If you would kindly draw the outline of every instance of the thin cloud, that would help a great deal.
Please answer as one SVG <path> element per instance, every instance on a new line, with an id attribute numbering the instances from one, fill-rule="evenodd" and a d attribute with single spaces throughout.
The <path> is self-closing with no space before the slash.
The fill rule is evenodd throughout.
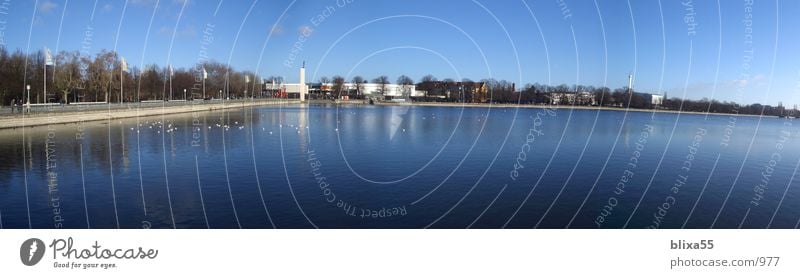
<path id="1" fill-rule="evenodd" d="M 298 28 L 298 32 L 300 35 L 308 37 L 313 33 L 314 29 L 311 27 L 307 25 L 303 25 Z"/>
<path id="2" fill-rule="evenodd" d="M 149 7 L 155 5 L 156 1 L 154 0 L 130 0 L 130 4 L 137 6 Z"/>
<path id="3" fill-rule="evenodd" d="M 110 4 L 105 4 L 101 9 L 104 13 L 112 11 L 114 7 L 109 3 Z"/>
<path id="4" fill-rule="evenodd" d="M 178 35 L 180 37 L 189 38 L 193 38 L 197 36 L 197 31 L 194 25 L 188 25 L 179 32 Z"/>
<path id="5" fill-rule="evenodd" d="M 158 34 L 163 36 L 170 37 L 174 35 L 178 38 L 195 38 L 197 35 L 197 29 L 194 25 L 190 25 L 180 30 L 176 33 L 173 28 L 167 27 L 168 26 L 163 26 L 158 30 Z"/>
<path id="6" fill-rule="evenodd" d="M 284 33 L 284 30 L 282 26 L 275 24 L 277 25 L 274 25 L 270 28 L 269 33 L 273 35 L 279 35 Z"/>
<path id="7" fill-rule="evenodd" d="M 160 35 L 167 36 L 171 36 L 173 32 L 173 29 L 165 26 L 163 26 L 159 29 L 158 34 Z"/>
<path id="8" fill-rule="evenodd" d="M 50 1 L 44 1 L 39 5 L 38 9 L 40 13 L 42 13 L 47 14 L 52 12 L 52 11 L 58 7 L 58 4 Z"/>
<path id="9" fill-rule="evenodd" d="M 33 21 L 33 25 L 37 27 L 41 27 L 45 26 L 45 22 L 43 18 L 40 16 L 36 16 Z"/>
<path id="10" fill-rule="evenodd" d="M 731 85 L 734 85 L 742 87 L 752 86 L 763 85 L 765 80 L 766 80 L 766 75 L 762 74 L 756 74 L 747 79 L 741 79 L 729 80 L 727 83 Z"/>

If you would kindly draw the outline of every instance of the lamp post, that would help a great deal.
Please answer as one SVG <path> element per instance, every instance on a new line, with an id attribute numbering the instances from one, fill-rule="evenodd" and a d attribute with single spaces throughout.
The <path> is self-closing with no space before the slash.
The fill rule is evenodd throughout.
<path id="1" fill-rule="evenodd" d="M 184 101 L 188 100 L 186 94 L 187 90 L 185 88 L 183 89 L 184 95 Z"/>
<path id="2" fill-rule="evenodd" d="M 207 72 L 205 68 L 203 68 L 203 76 L 202 85 L 203 95 L 203 99 L 204 101 L 206 97 L 205 90 L 205 81 L 207 77 Z"/>
<path id="3" fill-rule="evenodd" d="M 120 57 L 120 89 L 119 98 L 120 104 L 124 103 L 123 98 L 124 100 L 124 72 L 128 72 L 128 68 L 127 63 L 124 57 Z"/>
<path id="4" fill-rule="evenodd" d="M 172 101 L 173 99 L 173 92 L 172 83 L 172 79 L 170 76 L 170 95 L 169 100 Z"/>
<path id="5" fill-rule="evenodd" d="M 26 105 L 29 106 L 30 104 L 30 89 L 31 89 L 30 85 L 26 85 L 27 93 Z"/>
<path id="6" fill-rule="evenodd" d="M 244 98 L 246 99 L 248 97 L 247 92 L 247 87 L 249 86 L 250 80 L 249 76 L 247 75 L 245 75 L 245 80 L 246 84 L 244 92 Z"/>
<path id="7" fill-rule="evenodd" d="M 172 67 L 170 63 L 169 68 L 169 87 L 170 85 L 169 92 L 169 100 L 172 101 L 173 99 L 173 80 L 174 72 Z"/>
<path id="8" fill-rule="evenodd" d="M 54 65 L 53 59 L 50 51 L 46 46 L 44 50 L 45 57 L 44 74 L 43 85 L 43 89 L 44 103 L 47 103 L 47 66 L 50 65 Z"/>
<path id="9" fill-rule="evenodd" d="M 219 93 L 220 100 L 221 99 L 223 99 L 222 91 L 220 88 Z"/>

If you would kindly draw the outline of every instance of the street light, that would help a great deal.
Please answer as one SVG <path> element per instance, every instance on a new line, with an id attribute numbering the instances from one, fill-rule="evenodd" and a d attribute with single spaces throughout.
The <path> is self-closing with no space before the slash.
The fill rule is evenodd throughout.
<path id="1" fill-rule="evenodd" d="M 27 93 L 26 107 L 29 111 L 30 107 L 30 85 L 26 85 Z"/>
<path id="2" fill-rule="evenodd" d="M 249 76 L 247 75 L 245 75 L 245 80 L 246 84 L 244 92 L 244 96 L 246 99 L 248 95 L 247 94 L 247 87 L 249 86 L 250 80 Z"/>
<path id="3" fill-rule="evenodd" d="M 185 101 L 188 100 L 186 94 L 187 90 L 185 88 L 183 89 L 184 95 L 184 99 Z"/>
<path id="4" fill-rule="evenodd" d="M 219 93 L 220 100 L 221 99 L 223 99 L 222 91 L 220 88 Z"/>

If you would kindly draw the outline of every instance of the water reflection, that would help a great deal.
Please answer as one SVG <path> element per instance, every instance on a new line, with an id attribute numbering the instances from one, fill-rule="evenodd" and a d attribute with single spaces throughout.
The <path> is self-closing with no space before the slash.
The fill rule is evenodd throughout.
<path id="1" fill-rule="evenodd" d="M 635 174 L 613 217 L 605 220 L 607 227 L 622 227 L 638 200 L 642 198 L 641 210 L 631 217 L 632 227 L 646 227 L 655 206 L 663 201 L 680 169 L 697 128 L 707 128 L 704 145 L 697 151 L 690 178 L 661 227 L 708 227 L 731 189 L 731 197 L 720 216 L 721 227 L 737 227 L 748 208 L 751 215 L 743 227 L 764 227 L 777 209 L 773 227 L 792 227 L 796 223 L 799 193 L 790 182 L 794 164 L 800 157 L 800 145 L 786 143 L 763 200 L 757 208 L 747 205 L 785 125 L 778 119 L 764 119 L 756 134 L 757 118 L 742 117 L 729 147 L 720 147 L 725 118 L 682 115 L 675 129 L 676 114 L 628 113 L 613 111 L 560 111 L 542 124 L 542 134 L 528 153 L 518 181 L 507 178 L 531 127 L 531 115 L 541 110 L 521 109 L 514 120 L 514 109 L 382 106 L 324 105 L 269 107 L 69 124 L 0 131 L 0 206 L 3 227 L 28 228 L 28 206 L 32 227 L 117 228 L 117 219 L 121 228 L 178 228 L 367 227 L 423 227 L 433 222 L 442 227 L 501 227 L 521 205 L 519 213 L 508 222 L 510 227 L 564 227 L 574 218 L 574 227 L 591 227 L 595 217 L 613 193 L 644 125 L 653 124 L 653 134 L 640 155 Z M 722 158 L 713 173 L 711 167 L 717 155 Z M 548 215 L 543 214 L 551 202 L 556 202 Z M 777 205 L 784 192 L 786 197 L 779 211 Z M 647 196 L 640 196 L 652 179 Z M 689 215 L 695 200 L 697 213 Z M 508 133 L 506 147 L 499 146 Z M 554 201 L 562 187 L 565 194 Z M 706 180 L 709 188 L 700 195 Z M 532 200 L 522 204 L 529 192 Z M 555 158 L 545 172 L 550 156 Z M 578 210 L 585 197 L 585 207 Z"/>

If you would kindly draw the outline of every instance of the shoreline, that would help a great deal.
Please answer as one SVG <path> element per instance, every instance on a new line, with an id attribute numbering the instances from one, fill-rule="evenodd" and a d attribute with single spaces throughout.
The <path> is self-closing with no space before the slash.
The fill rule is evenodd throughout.
<path id="1" fill-rule="evenodd" d="M 179 106 L 149 107 L 144 108 L 136 107 L 118 107 L 107 110 L 97 110 L 43 113 L 36 113 L 32 115 L 20 116 L 6 116 L 0 117 L 0 129 L 14 129 L 18 128 L 82 122 L 87 122 L 140 117 L 148 117 L 164 115 L 189 113 L 242 108 L 247 107 L 281 105 L 290 104 L 300 104 L 299 100 L 271 100 L 244 101 L 234 101 L 214 103 L 188 104 Z M 634 108 L 629 109 L 613 107 L 583 106 L 520 104 L 457 103 L 421 102 L 404 103 L 394 102 L 376 102 L 375 105 L 384 106 L 406 106 L 488 108 L 554 109 L 561 110 L 589 110 L 644 113 L 664 113 L 717 116 L 753 117 L 780 118 L 776 116 L 706 112 L 642 109 Z M 367 104 L 355 101 L 338 101 L 334 104 L 366 105 Z M 303 104 L 333 104 L 332 102 L 311 100 Z"/>
<path id="2" fill-rule="evenodd" d="M 776 116 L 764 115 L 741 114 L 710 112 L 683 111 L 667 110 L 660 110 L 633 108 L 626 109 L 626 108 L 591 106 L 550 105 L 532 104 L 499 104 L 477 103 L 447 103 L 425 102 L 399 103 L 386 102 L 378 103 L 376 101 L 375 105 L 392 106 L 402 106 L 406 105 L 415 106 L 444 107 L 457 107 L 480 108 L 511 108 L 534 109 L 541 109 L 546 108 L 550 109 L 565 110 L 571 109 L 576 110 L 596 110 L 626 112 L 649 113 L 662 113 L 683 114 L 721 116 L 752 117 L 776 118 L 780 118 Z"/>
<path id="3" fill-rule="evenodd" d="M 189 104 L 178 106 L 149 107 L 145 108 L 133 107 L 123 108 L 119 107 L 108 110 L 97 110 L 43 113 L 37 113 L 32 115 L 18 116 L 10 116 L 0 117 L 0 129 L 11 129 L 59 124 L 100 121 L 126 118 L 147 117 L 176 114 L 190 113 L 242 108 L 246 107 L 296 104 L 300 101 L 290 100 L 282 100 L 278 101 L 271 99 L 267 100 L 246 101 L 244 102 L 238 101 L 213 103 Z"/>

